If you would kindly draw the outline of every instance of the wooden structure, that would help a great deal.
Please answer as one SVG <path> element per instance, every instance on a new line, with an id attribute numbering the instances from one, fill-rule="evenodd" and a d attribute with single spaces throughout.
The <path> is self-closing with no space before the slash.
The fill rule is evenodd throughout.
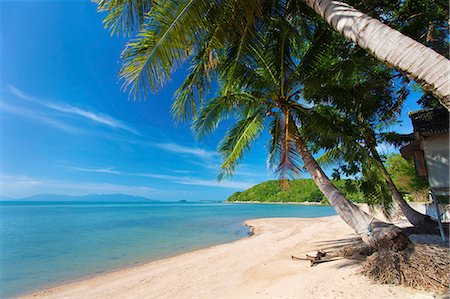
<path id="1" fill-rule="evenodd" d="M 449 176 L 449 112 L 445 109 L 430 109 L 413 112 L 409 114 L 413 124 L 414 134 L 416 140 L 400 149 L 402 156 L 406 159 L 414 158 L 416 173 L 419 176 L 427 177 L 432 190 L 440 195 L 449 195 L 449 187 L 450 183 Z"/>
<path id="2" fill-rule="evenodd" d="M 413 158 L 414 160 L 416 175 L 426 177 L 428 180 L 431 191 L 431 196 L 435 205 L 437 219 L 440 225 L 440 212 L 436 201 L 437 197 L 450 198 L 450 169 L 449 164 L 450 160 L 449 139 L 449 111 L 444 108 L 436 108 L 434 109 L 429 109 L 413 112 L 409 114 L 413 125 L 415 141 L 401 148 L 400 152 L 405 159 Z M 441 236 L 445 238 L 441 228 Z"/>

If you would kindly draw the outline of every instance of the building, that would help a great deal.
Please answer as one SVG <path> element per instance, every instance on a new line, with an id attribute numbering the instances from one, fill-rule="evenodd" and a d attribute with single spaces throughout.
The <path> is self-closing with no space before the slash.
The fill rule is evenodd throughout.
<path id="1" fill-rule="evenodd" d="M 450 211 L 448 211 L 448 201 L 450 194 L 450 171 L 449 162 L 450 158 L 449 135 L 449 112 L 444 108 L 439 108 L 435 109 L 428 109 L 409 113 L 413 126 L 415 141 L 401 148 L 400 152 L 405 159 L 414 159 L 416 175 L 428 178 L 430 188 L 435 198 L 439 198 L 441 203 L 447 203 L 441 206 L 441 211 L 444 215 L 443 219 L 447 221 L 450 216 Z M 432 205 L 422 205 L 424 210 L 420 209 L 420 212 L 425 213 L 435 218 L 436 212 Z"/>
<path id="2" fill-rule="evenodd" d="M 403 157 L 407 159 L 414 158 L 415 167 L 417 175 L 427 177 L 429 182 L 430 187 L 436 195 L 449 195 L 450 184 L 449 167 L 450 152 L 449 143 L 449 112 L 444 109 L 430 109 L 413 112 L 409 114 L 412 121 L 414 131 L 415 141 L 401 148 L 400 151 Z"/>

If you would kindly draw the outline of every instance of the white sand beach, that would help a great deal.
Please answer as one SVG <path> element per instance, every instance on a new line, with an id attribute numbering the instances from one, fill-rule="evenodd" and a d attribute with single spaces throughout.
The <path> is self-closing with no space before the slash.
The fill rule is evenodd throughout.
<path id="1" fill-rule="evenodd" d="M 337 216 L 320 218 L 275 218 L 250 220 L 246 223 L 254 228 L 255 235 L 237 241 L 191 252 L 173 257 L 66 284 L 50 289 L 37 292 L 22 298 L 432 298 L 433 295 L 398 286 L 372 284 L 368 279 L 358 273 L 358 262 L 343 259 L 322 263 L 310 268 L 310 262 L 292 260 L 290 255 L 301 256 L 318 248 L 329 252 L 347 240 L 355 237 L 350 228 Z"/>

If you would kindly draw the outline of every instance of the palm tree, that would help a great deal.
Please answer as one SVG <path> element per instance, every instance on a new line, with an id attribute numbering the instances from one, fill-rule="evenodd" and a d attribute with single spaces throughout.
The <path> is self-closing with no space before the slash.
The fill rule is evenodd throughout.
<path id="1" fill-rule="evenodd" d="M 239 118 L 218 147 L 224 158 L 222 177 L 232 174 L 239 160 L 267 123 L 267 118 L 271 119 L 268 125 L 272 138 L 269 147 L 269 162 L 275 166 L 282 182 L 298 175 L 302 171 L 298 161 L 303 160 L 303 165 L 340 216 L 369 244 L 389 243 L 398 237 L 403 236 L 399 228 L 380 221 L 364 212 L 348 200 L 332 183 L 312 155 L 301 133 L 301 123 L 311 116 L 310 110 L 301 103 L 302 84 L 309 73 L 314 72 L 316 64 L 325 63 L 327 48 L 324 44 L 330 38 L 331 32 L 312 20 L 312 11 L 307 8 L 298 13 L 290 14 L 291 6 L 265 3 L 258 1 L 222 1 L 218 7 L 215 2 L 191 1 L 186 2 L 166 1 L 155 1 L 137 39 L 129 43 L 123 54 L 125 63 L 121 73 L 127 87 L 131 86 L 135 95 L 140 91 L 157 89 L 163 83 L 178 64 L 189 58 L 191 66 L 186 80 L 177 92 L 172 114 L 178 119 L 187 120 L 194 115 L 194 129 L 200 137 L 214 129 L 223 118 L 233 115 Z M 209 90 L 209 83 L 217 77 L 220 83 L 219 96 L 205 103 L 202 101 Z M 407 242 L 394 242 L 403 245 Z"/>
<path id="2" fill-rule="evenodd" d="M 232 32 L 254 27 L 252 23 L 257 22 L 267 7 L 271 7 L 272 1 L 255 0 L 221 1 L 203 1 L 187 0 L 183 1 L 145 0 L 97 0 L 99 11 L 106 11 L 105 25 L 115 32 L 127 34 L 135 30 L 140 29 L 137 39 L 129 43 L 124 53 L 125 64 L 122 74 L 126 82 L 126 86 L 133 85 L 135 92 L 141 89 L 156 89 L 168 78 L 178 63 L 197 53 L 205 42 L 212 39 L 220 46 L 228 42 L 227 30 Z M 293 14 L 302 14 L 306 12 L 305 4 L 343 36 L 359 45 L 387 65 L 394 68 L 419 83 L 427 90 L 431 91 L 447 109 L 450 109 L 450 90 L 448 82 L 450 62 L 442 55 L 347 4 L 341 1 L 321 0 L 286 1 L 286 6 L 290 7 Z"/>
<path id="3" fill-rule="evenodd" d="M 338 113 L 331 113 L 325 118 L 323 108 L 319 117 L 317 114 L 314 123 L 316 125 L 316 130 L 319 122 L 323 126 L 327 126 L 334 125 L 332 132 L 328 132 L 328 139 L 326 144 L 333 144 L 329 151 L 319 158 L 319 164 L 324 165 L 328 165 L 338 163 L 347 163 L 341 166 L 341 171 L 348 175 L 355 175 L 356 172 L 362 170 L 365 187 L 370 187 L 365 197 L 377 197 L 385 207 L 390 208 L 390 201 L 383 196 L 392 197 L 398 205 L 403 213 L 411 224 L 425 230 L 435 231 L 437 227 L 437 223 L 428 216 L 420 213 L 413 209 L 404 199 L 398 190 L 386 168 L 384 162 L 377 149 L 378 145 L 378 140 L 384 140 L 385 135 L 398 135 L 392 132 L 376 134 L 374 130 L 369 126 L 372 124 L 353 122 L 348 120 L 336 121 L 336 119 L 344 117 Z M 385 190 L 382 185 L 386 185 L 389 190 Z M 379 192 L 373 194 L 373 190 L 378 190 Z M 332 120 L 328 119 L 332 116 Z"/>
<path id="4" fill-rule="evenodd" d="M 321 134 L 320 141 L 316 135 L 312 136 L 317 141 L 328 148 L 329 152 L 321 159 L 329 163 L 338 160 L 361 165 L 355 169 L 376 169 L 379 173 L 378 177 L 383 181 L 378 183 L 386 184 L 391 195 L 409 221 L 415 226 L 433 230 L 437 229 L 437 223 L 431 219 L 428 215 L 424 215 L 411 208 L 401 195 L 388 172 L 377 149 L 379 142 L 387 142 L 398 141 L 399 135 L 392 132 L 383 133 L 382 130 L 387 128 L 396 120 L 402 105 L 408 93 L 406 87 L 394 88 L 395 82 L 391 72 L 373 63 L 366 57 L 353 57 L 349 60 L 341 60 L 334 64 L 327 65 L 323 70 L 317 71 L 315 76 L 309 79 L 309 83 L 305 84 L 304 89 L 306 96 L 311 95 L 310 100 L 316 104 L 316 109 L 321 112 L 311 119 L 308 125 L 317 129 L 327 130 L 327 134 Z M 353 66 L 353 74 L 346 74 L 346 76 L 336 76 L 336 71 L 343 68 L 349 63 L 362 64 L 362 66 Z M 348 167 L 343 169 L 350 175 L 355 174 L 354 167 Z M 368 183 L 377 184 L 377 179 L 372 176 Z M 320 86 L 314 83 L 322 79 Z M 319 103 L 327 105 L 320 108 Z"/>
<path id="5" fill-rule="evenodd" d="M 287 185 L 287 179 L 296 177 L 302 171 L 300 160 L 316 184 L 335 209 L 340 217 L 360 235 L 364 241 L 372 245 L 395 237 L 401 233 L 397 227 L 380 221 L 360 209 L 347 199 L 334 185 L 319 165 L 309 150 L 308 145 L 302 135 L 302 124 L 316 115 L 301 101 L 302 85 L 318 65 L 325 63 L 327 48 L 325 41 L 331 39 L 330 32 L 319 27 L 312 33 L 297 29 L 295 20 L 290 22 L 282 18 L 272 18 L 271 23 L 265 28 L 264 33 L 259 32 L 240 44 L 237 48 L 230 48 L 219 56 L 216 61 L 220 85 L 218 96 L 202 104 L 194 119 L 193 128 L 198 137 L 203 137 L 215 129 L 221 120 L 231 117 L 236 117 L 238 121 L 227 132 L 218 149 L 223 157 L 221 178 L 231 175 L 239 161 L 265 127 L 269 128 L 271 139 L 268 145 L 268 161 L 278 174 L 283 185 Z M 175 100 L 175 107 L 184 107 L 183 88 Z M 190 76 L 201 76 L 194 65 Z M 309 38 L 315 42 L 305 42 Z M 293 56 L 299 53 L 303 55 Z"/>
<path id="6" fill-rule="evenodd" d="M 448 59 L 429 48 L 417 42 L 411 38 L 395 30 L 375 19 L 357 10 L 353 7 L 341 1 L 329 0 L 302 0 L 319 15 L 325 19 L 327 23 L 346 38 L 354 42 L 385 64 L 405 73 L 408 77 L 421 84 L 426 90 L 430 90 L 440 101 L 447 109 L 450 109 L 450 91 L 448 78 L 450 70 L 450 63 Z"/>

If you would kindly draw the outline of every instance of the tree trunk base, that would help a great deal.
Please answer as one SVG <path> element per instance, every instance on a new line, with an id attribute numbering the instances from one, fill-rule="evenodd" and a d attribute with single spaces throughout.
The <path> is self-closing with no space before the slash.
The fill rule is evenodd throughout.
<path id="1" fill-rule="evenodd" d="M 420 223 L 416 224 L 412 227 L 406 229 L 406 232 L 410 234 L 431 234 L 440 235 L 439 226 L 438 222 L 434 220 L 429 216 L 428 215 L 424 215 L 424 220 Z M 445 235 L 449 235 L 449 223 L 442 223 L 443 228 Z"/>
<path id="2" fill-rule="evenodd" d="M 362 240 L 367 244 L 377 250 L 384 249 L 388 249 L 396 252 L 401 251 L 408 247 L 411 243 L 406 234 L 398 227 L 394 225 L 378 221 L 375 221 L 369 226 L 368 233 L 362 236 Z"/>
<path id="3" fill-rule="evenodd" d="M 401 251 L 394 251 L 387 249 L 381 249 L 369 256 L 362 266 L 362 273 L 367 276 L 375 282 L 379 283 L 401 285 L 440 294 L 447 292 L 450 281 L 450 277 L 447 272 L 450 266 L 450 262 L 449 257 L 450 251 L 447 247 L 421 244 L 414 244 Z"/>
<path id="4" fill-rule="evenodd" d="M 450 268 L 450 250 L 447 246 L 424 244 L 414 244 L 407 238 L 407 234 L 403 231 L 397 232 L 395 228 L 387 227 L 383 227 L 377 235 L 379 239 L 370 246 L 366 241 L 356 240 L 351 244 L 345 246 L 338 251 L 337 256 L 362 261 L 361 273 L 369 277 L 372 281 L 377 283 L 401 285 L 440 294 L 448 292 L 450 281 L 450 276 L 448 272 Z"/>

